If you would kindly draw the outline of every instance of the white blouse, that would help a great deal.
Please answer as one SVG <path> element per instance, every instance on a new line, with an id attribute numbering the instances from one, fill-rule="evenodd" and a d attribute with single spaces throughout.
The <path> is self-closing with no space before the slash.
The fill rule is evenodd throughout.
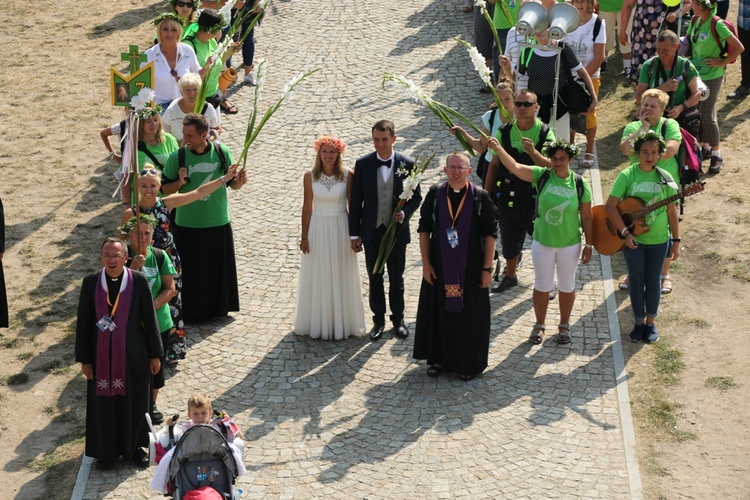
<path id="1" fill-rule="evenodd" d="M 177 80 L 171 73 L 171 69 L 165 57 L 161 51 L 160 43 L 145 51 L 147 58 L 147 62 L 140 65 L 143 66 L 149 62 L 154 62 L 154 82 L 155 102 L 158 104 L 163 104 L 181 97 Z M 174 68 L 179 78 L 189 72 L 198 74 L 201 68 L 194 51 L 189 45 L 180 42 L 177 47 L 177 62 Z"/>

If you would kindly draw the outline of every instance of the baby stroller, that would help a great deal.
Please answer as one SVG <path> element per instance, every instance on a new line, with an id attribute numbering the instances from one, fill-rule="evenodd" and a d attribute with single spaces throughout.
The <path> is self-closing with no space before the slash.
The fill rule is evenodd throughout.
<path id="1" fill-rule="evenodd" d="M 229 445 L 223 435 L 213 427 L 209 425 L 200 424 L 189 428 L 177 443 L 169 465 L 169 484 L 173 493 L 172 499 L 182 500 L 184 495 L 189 491 L 205 486 L 209 486 L 215 489 L 226 499 L 233 499 L 233 488 L 238 472 L 236 462 Z"/>

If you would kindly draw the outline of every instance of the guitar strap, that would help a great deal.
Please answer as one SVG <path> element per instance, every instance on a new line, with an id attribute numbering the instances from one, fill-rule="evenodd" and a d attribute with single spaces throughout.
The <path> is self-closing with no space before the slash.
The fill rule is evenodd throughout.
<path id="1" fill-rule="evenodd" d="M 675 180 L 670 180 L 669 174 L 660 167 L 656 166 L 655 168 L 662 180 L 662 185 L 667 185 L 672 188 L 679 193 L 680 189 L 678 185 L 673 181 Z"/>

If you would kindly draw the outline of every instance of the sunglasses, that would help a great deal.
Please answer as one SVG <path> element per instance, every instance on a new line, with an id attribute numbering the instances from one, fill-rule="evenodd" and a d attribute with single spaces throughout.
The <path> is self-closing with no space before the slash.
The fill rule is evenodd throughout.
<path id="1" fill-rule="evenodd" d="M 182 7 L 194 8 L 195 4 L 192 2 L 187 2 L 177 1 L 175 6 Z"/>
<path id="2" fill-rule="evenodd" d="M 149 175 L 156 176 L 160 176 L 160 174 L 157 170 L 153 169 L 144 169 L 140 171 L 139 175 L 142 176 Z"/>
<path id="3" fill-rule="evenodd" d="M 179 81 L 180 77 L 179 76 L 175 69 L 170 69 L 170 75 L 174 77 L 176 81 L 180 82 Z"/>
<path id="4" fill-rule="evenodd" d="M 523 102 L 515 101 L 514 103 L 516 107 L 531 107 L 535 105 L 537 103 L 531 102 Z"/>

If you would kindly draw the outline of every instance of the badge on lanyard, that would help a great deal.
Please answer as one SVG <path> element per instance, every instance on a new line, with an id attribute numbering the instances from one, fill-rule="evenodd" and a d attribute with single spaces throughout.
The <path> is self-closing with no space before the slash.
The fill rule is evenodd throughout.
<path id="1" fill-rule="evenodd" d="M 459 239 L 457 229 L 456 229 L 452 227 L 447 229 L 446 230 L 446 235 L 451 248 L 457 248 L 459 245 Z"/>
<path id="2" fill-rule="evenodd" d="M 108 316 L 103 316 L 96 324 L 100 331 L 104 332 L 108 330 L 111 332 L 116 329 L 116 325 L 112 319 Z"/>

